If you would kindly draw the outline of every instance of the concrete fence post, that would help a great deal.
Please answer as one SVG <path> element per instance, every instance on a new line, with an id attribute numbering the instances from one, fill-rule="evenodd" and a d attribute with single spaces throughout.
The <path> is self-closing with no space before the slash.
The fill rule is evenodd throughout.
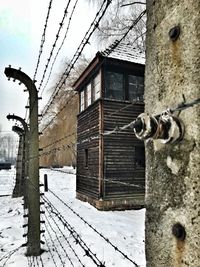
<path id="1" fill-rule="evenodd" d="M 25 137 L 23 129 L 17 126 L 13 126 L 12 129 L 15 132 L 19 135 L 19 141 L 18 152 L 16 162 L 16 175 L 15 188 L 14 186 L 12 197 L 20 197 L 24 195 L 25 188 L 24 187 L 24 182 L 25 176 L 24 178 L 25 164 L 24 145 L 24 137 Z"/>
<path id="2" fill-rule="evenodd" d="M 177 144 L 162 144 L 156 140 L 146 142 L 146 234 L 146 251 L 147 267 L 195 267 L 200 266 L 200 173 L 200 105 L 183 110 L 180 114 L 176 114 L 183 122 L 185 126 L 185 133 L 182 141 Z M 159 1 L 149 0 L 147 3 L 147 29 L 146 52 L 145 91 L 145 110 L 150 114 L 157 114 L 169 107 L 175 107 L 185 99 L 186 103 L 200 98 L 200 18 L 200 1 L 193 0 L 189 1 L 172 0 L 164 1 Z"/>
<path id="3" fill-rule="evenodd" d="M 24 160 L 24 165 L 23 182 L 23 189 L 24 203 L 26 209 L 27 207 L 27 183 L 28 173 L 29 155 L 29 131 L 28 126 L 24 119 L 14 114 L 8 114 L 7 117 L 8 120 L 14 120 L 18 121 L 22 124 L 24 136 L 23 154 Z M 16 129 L 14 125 L 13 127 L 13 130 Z"/>
<path id="4" fill-rule="evenodd" d="M 39 179 L 39 146 L 38 123 L 38 93 L 34 83 L 31 78 L 20 70 L 15 69 L 10 67 L 5 68 L 5 75 L 9 78 L 17 79 L 18 80 L 25 85 L 28 91 L 29 95 L 29 117 L 30 125 L 29 148 L 29 166 L 28 189 L 28 233 L 27 240 L 28 238 L 27 256 L 37 256 L 41 254 L 40 241 L 40 202 Z"/>

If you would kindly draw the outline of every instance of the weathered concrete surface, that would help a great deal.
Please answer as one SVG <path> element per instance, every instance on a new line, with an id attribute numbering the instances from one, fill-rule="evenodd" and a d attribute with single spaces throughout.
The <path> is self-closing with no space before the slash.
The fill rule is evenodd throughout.
<path id="1" fill-rule="evenodd" d="M 146 218 L 146 247 L 147 267 L 177 267 L 181 266 L 200 267 L 200 152 L 200 105 L 181 112 L 180 117 L 185 125 L 185 135 L 183 141 L 177 145 L 161 145 L 156 141 L 151 141 L 146 144 L 147 157 L 147 168 L 146 173 L 147 177 L 146 207 L 147 205 Z M 200 97 L 200 0 L 170 0 L 166 1 L 162 0 L 157 1 L 147 0 L 147 49 L 146 76 L 145 87 L 146 111 L 152 114 L 157 114 L 167 107 L 173 107 L 182 101 L 182 94 L 184 94 L 188 102 Z M 186 232 L 186 239 L 183 241 L 178 241 L 172 234 L 172 227 L 177 222 L 181 223 L 185 228 Z M 170 29 L 177 25 L 180 25 L 181 31 L 179 38 L 174 42 L 171 41 L 168 34 Z"/>

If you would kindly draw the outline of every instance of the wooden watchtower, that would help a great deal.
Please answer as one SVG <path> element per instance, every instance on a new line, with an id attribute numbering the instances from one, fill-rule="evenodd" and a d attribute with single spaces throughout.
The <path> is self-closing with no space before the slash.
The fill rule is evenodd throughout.
<path id="1" fill-rule="evenodd" d="M 79 93 L 79 112 L 77 122 L 77 172 L 76 195 L 78 199 L 89 202 L 100 210 L 119 209 L 139 208 L 144 206 L 145 184 L 145 157 L 144 144 L 136 138 L 131 128 L 117 134 L 107 135 L 102 134 L 106 132 L 129 123 L 135 119 L 138 115 L 144 111 L 143 95 L 144 91 L 144 58 L 134 49 L 129 45 L 120 44 L 114 49 L 112 46 L 104 52 L 98 52 L 95 57 L 74 84 L 74 89 Z"/>

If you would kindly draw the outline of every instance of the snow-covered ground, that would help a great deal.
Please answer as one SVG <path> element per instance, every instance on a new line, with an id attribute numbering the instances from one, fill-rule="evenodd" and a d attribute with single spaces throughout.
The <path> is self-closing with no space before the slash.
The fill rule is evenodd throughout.
<path id="1" fill-rule="evenodd" d="M 46 232 L 40 236 L 45 243 L 42 247 L 45 251 L 40 257 L 25 257 L 26 247 L 19 247 L 27 241 L 21 236 L 28 231 L 22 227 L 24 223 L 23 213 L 22 198 L 18 198 L 12 199 L 11 196 L 1 196 L 11 194 L 14 185 L 13 180 L 15 173 L 14 169 L 8 171 L 4 170 L 0 171 L 0 266 L 13 267 L 41 266 L 49 267 L 72 266 L 76 267 L 83 266 L 87 267 L 98 266 L 104 266 L 108 267 L 112 266 L 121 267 L 138 266 L 145 267 L 144 234 L 144 224 L 145 210 L 117 211 L 99 211 L 87 203 L 81 202 L 75 198 L 75 178 L 74 171 L 71 167 L 66 167 L 61 170 L 69 172 L 67 173 L 45 169 L 41 169 L 40 176 L 42 182 L 44 174 L 48 175 L 49 188 L 51 191 L 45 193 L 43 200 L 46 204 L 41 208 L 46 211 L 42 218 L 46 222 L 41 226 Z M 65 203 L 63 203 L 52 193 L 54 193 Z M 51 207 L 47 204 L 50 203 Z"/>

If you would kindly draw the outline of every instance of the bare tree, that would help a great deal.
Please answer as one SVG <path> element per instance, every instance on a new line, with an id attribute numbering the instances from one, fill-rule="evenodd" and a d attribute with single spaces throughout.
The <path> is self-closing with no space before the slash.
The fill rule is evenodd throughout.
<path id="1" fill-rule="evenodd" d="M 43 153 L 41 157 L 41 165 L 46 166 L 52 166 L 75 165 L 76 151 L 75 152 L 76 134 L 72 134 L 76 132 L 76 118 L 78 111 L 78 97 L 72 86 L 75 81 L 80 75 L 89 63 L 89 60 L 85 56 L 81 56 L 75 67 L 71 70 L 70 74 L 63 85 L 60 89 L 56 98 L 53 104 L 48 111 L 48 112 L 43 120 L 43 124 L 41 128 L 45 127 L 44 135 L 40 137 L 40 147 L 44 147 Z M 58 75 L 58 82 L 61 78 L 61 76 L 64 70 L 69 69 L 70 60 L 65 59 L 60 69 L 60 75 Z M 55 88 L 51 88 L 51 92 L 55 90 Z"/>
<path id="2" fill-rule="evenodd" d="M 140 14 L 145 10 L 146 6 L 146 1 L 140 0 L 142 1 L 120 0 L 113 0 L 101 23 L 98 28 L 97 34 L 98 42 L 101 46 L 101 50 L 106 45 L 113 42 L 117 39 L 121 39 L 121 38 L 133 24 Z M 140 50 L 145 52 L 145 46 L 146 24 L 146 16 L 143 16 L 139 21 L 133 28 L 126 37 L 125 41 L 128 43 L 133 44 Z M 87 0 L 92 4 L 97 4 L 99 7 L 102 3 L 102 0 Z"/>
<path id="3" fill-rule="evenodd" d="M 9 134 L 5 134 L 7 135 L 1 135 L 0 140 L 0 158 L 3 158 L 5 160 L 13 160 L 14 156 L 15 145 L 15 141 L 16 141 L 13 135 Z"/>

